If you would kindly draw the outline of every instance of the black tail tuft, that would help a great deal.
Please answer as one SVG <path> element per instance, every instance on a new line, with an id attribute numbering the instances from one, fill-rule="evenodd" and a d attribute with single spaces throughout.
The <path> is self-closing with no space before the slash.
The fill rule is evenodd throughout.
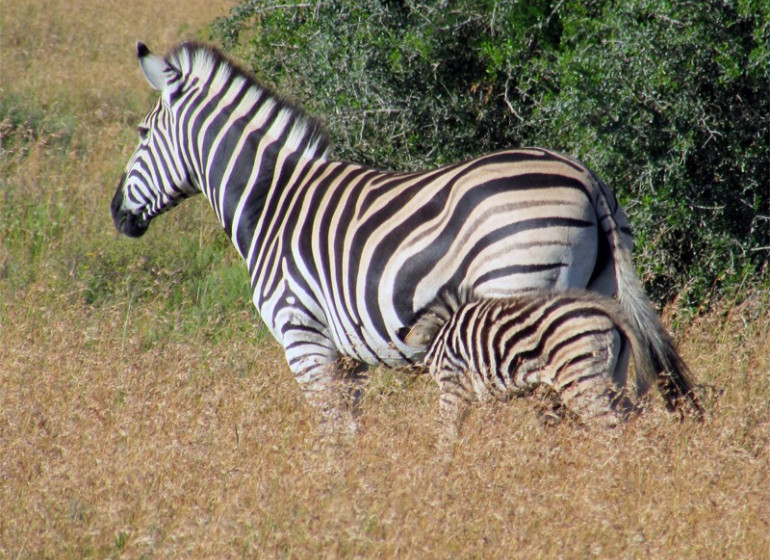
<path id="1" fill-rule="evenodd" d="M 675 349 L 669 335 L 664 332 L 665 340 L 667 344 L 661 345 L 659 353 L 655 348 L 648 345 L 655 369 L 659 372 L 658 386 L 665 401 L 668 410 L 683 412 L 688 409 L 697 420 L 702 420 L 704 415 L 704 409 L 700 399 L 696 393 L 696 387 L 691 373 L 684 361 Z"/>

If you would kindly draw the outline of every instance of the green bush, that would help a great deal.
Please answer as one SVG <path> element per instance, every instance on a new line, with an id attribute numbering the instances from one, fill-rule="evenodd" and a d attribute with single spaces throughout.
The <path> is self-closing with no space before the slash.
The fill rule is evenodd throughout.
<path id="1" fill-rule="evenodd" d="M 637 236 L 637 260 L 652 296 L 662 301 L 682 292 L 693 306 L 766 269 L 770 246 L 770 5 L 761 0 L 673 2 L 663 0 L 502 2 L 470 0 L 428 3 L 404 1 L 342 0 L 315 3 L 267 0 L 244 3 L 214 25 L 214 36 L 239 59 L 247 61 L 259 78 L 295 99 L 327 122 L 338 158 L 394 169 L 412 169 L 437 165 L 510 146 L 539 145 L 557 149 L 582 159 L 610 184 L 628 210 Z"/>

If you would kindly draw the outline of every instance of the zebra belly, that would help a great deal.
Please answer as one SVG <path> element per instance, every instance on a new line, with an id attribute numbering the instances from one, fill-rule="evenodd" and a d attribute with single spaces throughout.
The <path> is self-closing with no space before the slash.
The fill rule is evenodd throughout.
<path id="1" fill-rule="evenodd" d="M 411 364 L 423 353 L 405 345 L 395 335 L 393 339 L 383 336 L 372 326 L 367 327 L 360 317 L 341 313 L 342 306 L 329 306 L 327 302 L 329 298 L 320 298 L 297 288 L 293 282 L 283 282 L 285 288 L 270 298 L 261 301 L 254 295 L 254 302 L 268 330 L 281 345 L 286 346 L 283 333 L 291 326 L 314 330 L 320 347 L 328 348 L 330 340 L 339 354 L 350 357 L 369 365 L 384 365 L 395 367 Z"/>
<path id="2" fill-rule="evenodd" d="M 353 357 L 360 361 L 369 365 L 386 365 L 390 367 L 398 367 L 410 364 L 417 360 L 423 353 L 405 345 L 396 337 L 389 339 L 378 336 L 369 330 L 361 330 L 357 332 L 347 331 L 344 337 L 334 336 L 332 338 L 342 354 Z"/>

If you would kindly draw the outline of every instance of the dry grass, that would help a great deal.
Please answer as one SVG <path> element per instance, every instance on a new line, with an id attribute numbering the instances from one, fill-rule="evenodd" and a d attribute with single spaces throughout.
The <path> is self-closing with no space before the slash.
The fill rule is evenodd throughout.
<path id="1" fill-rule="evenodd" d="M 762 338 L 770 327 L 767 300 L 753 325 L 741 324 L 749 310 L 732 310 L 725 319 L 706 319 L 692 328 L 685 353 L 701 375 L 725 390 L 710 406 L 713 415 L 702 425 L 677 422 L 656 406 L 612 441 L 604 441 L 567 425 L 545 427 L 527 400 L 475 410 L 468 419 L 454 460 L 448 467 L 436 460 L 436 391 L 429 383 L 378 370 L 371 381 L 358 441 L 330 449 L 316 444 L 305 406 L 275 343 L 257 344 L 249 336 L 205 349 L 180 341 L 145 346 L 132 327 L 153 319 L 153 309 L 136 309 L 126 329 L 125 308 L 98 311 L 35 308 L 32 295 L 12 306 L 2 330 L 2 431 L 0 548 L 9 558 L 152 557 L 448 557 L 525 558 L 542 557 L 761 558 L 769 546 L 768 412 L 770 353 Z"/>
<path id="2" fill-rule="evenodd" d="M 92 304 L 86 301 L 88 269 L 118 251 L 142 252 L 178 229 L 205 238 L 215 230 L 201 206 L 190 203 L 170 214 L 140 242 L 117 238 L 107 212 L 113 184 L 133 141 L 133 121 L 148 97 L 132 56 L 132 41 L 140 37 L 160 51 L 222 13 L 228 2 L 101 2 L 47 3 L 45 11 L 21 0 L 5 0 L 2 11 L 3 96 L 34 93 L 34 104 L 50 117 L 59 107 L 77 118 L 64 154 L 51 138 L 33 139 L 29 149 L 3 152 L 0 188 L 22 192 L 42 210 L 43 241 L 26 231 L 0 237 L 0 558 L 550 558 L 764 558 L 770 547 L 770 298 L 764 293 L 735 306 L 725 304 L 679 333 L 684 354 L 701 380 L 719 389 L 709 401 L 710 417 L 701 425 L 674 420 L 655 402 L 650 411 L 611 439 L 596 437 L 567 424 L 546 427 L 528 400 L 476 409 L 469 415 L 452 464 L 441 464 L 435 456 L 437 392 L 430 383 L 383 370 L 373 372 L 357 441 L 327 447 L 316 442 L 309 413 L 276 345 L 257 330 L 233 328 L 249 318 L 230 315 L 185 331 L 185 310 L 169 312 L 162 289 L 178 277 L 156 271 L 158 295 L 119 291 Z M 23 252 L 20 240 L 35 243 L 36 251 Z M 17 207 L 2 207 L 0 216 L 14 216 Z"/>

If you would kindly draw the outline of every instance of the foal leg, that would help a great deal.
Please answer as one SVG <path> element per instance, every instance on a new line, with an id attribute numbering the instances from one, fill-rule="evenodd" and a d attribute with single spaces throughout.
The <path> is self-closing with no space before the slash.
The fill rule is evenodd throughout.
<path id="1" fill-rule="evenodd" d="M 459 436 L 459 427 L 463 414 L 473 397 L 472 391 L 469 387 L 467 380 L 468 372 L 461 372 L 454 368 L 447 367 L 438 369 L 432 373 L 439 386 L 440 392 L 439 402 L 440 412 L 439 416 L 441 433 L 438 446 L 440 452 L 448 453 Z"/>
<path id="2" fill-rule="evenodd" d="M 550 383 L 557 392 L 564 405 L 578 415 L 581 420 L 588 425 L 603 428 L 615 427 L 625 419 L 631 403 L 625 395 L 624 387 L 616 384 L 614 379 L 622 379 L 625 383 L 625 367 L 620 355 L 622 346 L 620 336 L 616 329 L 612 331 L 583 337 L 567 349 L 563 362 L 554 364 L 556 368 Z M 616 370 L 620 362 L 622 373 Z"/>

